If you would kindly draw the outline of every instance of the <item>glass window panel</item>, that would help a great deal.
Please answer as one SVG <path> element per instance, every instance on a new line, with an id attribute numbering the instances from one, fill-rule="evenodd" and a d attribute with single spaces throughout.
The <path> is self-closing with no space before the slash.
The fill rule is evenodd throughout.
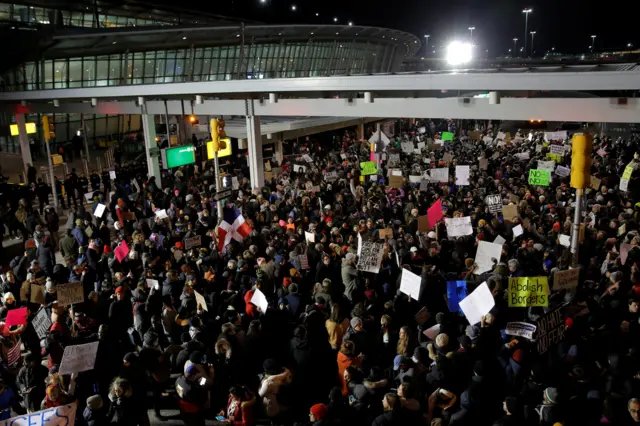
<path id="1" fill-rule="evenodd" d="M 45 88 L 49 88 L 47 89 L 53 88 L 53 61 L 45 61 L 44 70 L 44 76 Z"/>
<path id="2" fill-rule="evenodd" d="M 185 59 L 183 58 L 177 58 L 175 64 L 175 74 L 174 81 L 178 82 L 183 81 L 184 81 L 186 72 Z"/>
<path id="3" fill-rule="evenodd" d="M 84 14 L 83 26 L 86 27 L 94 27 L 94 20 L 95 18 L 93 14 L 89 13 L 84 13 L 83 16 Z"/>
<path id="4" fill-rule="evenodd" d="M 155 74 L 154 81 L 157 83 L 164 83 L 164 78 L 166 74 L 165 67 L 165 63 L 164 52 L 159 51 L 157 57 L 155 61 L 155 71 L 154 76 Z"/>
<path id="5" fill-rule="evenodd" d="M 55 60 L 54 67 L 55 72 L 54 73 L 54 88 L 65 88 L 67 83 L 67 74 L 68 68 L 66 59 Z"/>
<path id="6" fill-rule="evenodd" d="M 2 3 L 1 5 L 0 3 L 0 20 L 9 21 L 11 17 L 11 5 L 6 3 Z"/>
<path id="7" fill-rule="evenodd" d="M 81 82 L 83 79 L 83 64 L 81 58 L 72 58 L 69 62 L 69 82 Z"/>
<path id="8" fill-rule="evenodd" d="M 96 86 L 104 86 L 108 85 L 109 73 L 109 62 L 108 57 L 100 56 L 102 57 L 98 57 L 96 65 Z"/>

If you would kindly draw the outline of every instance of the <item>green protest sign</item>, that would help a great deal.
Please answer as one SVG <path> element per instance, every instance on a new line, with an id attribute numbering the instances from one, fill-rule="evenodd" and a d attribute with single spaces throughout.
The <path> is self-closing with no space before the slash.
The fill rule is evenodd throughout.
<path id="1" fill-rule="evenodd" d="M 531 169 L 529 173 L 529 178 L 528 182 L 532 185 L 544 186 L 548 186 L 550 181 L 550 171 L 548 170 Z"/>
<path id="2" fill-rule="evenodd" d="M 453 141 L 454 134 L 450 132 L 443 132 L 442 135 L 442 140 L 445 141 Z"/>
<path id="3" fill-rule="evenodd" d="M 369 161 L 367 162 L 362 162 L 360 163 L 361 171 L 361 175 L 365 176 L 368 175 L 372 175 L 377 174 L 377 166 L 375 161 Z"/>

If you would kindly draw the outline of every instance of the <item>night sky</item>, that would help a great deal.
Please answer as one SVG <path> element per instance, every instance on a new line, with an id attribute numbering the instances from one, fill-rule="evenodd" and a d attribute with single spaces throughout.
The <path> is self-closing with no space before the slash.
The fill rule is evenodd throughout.
<path id="1" fill-rule="evenodd" d="M 427 34 L 431 35 L 429 45 L 439 46 L 454 38 L 469 37 L 468 27 L 475 26 L 473 34 L 474 42 L 481 49 L 493 52 L 492 56 L 504 55 L 513 45 L 513 37 L 519 37 L 518 50 L 523 44 L 525 20 L 522 8 L 529 7 L 534 9 L 529 18 L 528 31 L 536 31 L 535 40 L 536 55 L 540 55 L 555 46 L 555 52 L 578 53 L 588 52 L 592 34 L 596 34 L 596 51 L 624 50 L 629 42 L 640 47 L 635 2 L 610 1 L 579 0 L 428 0 L 266 0 L 266 4 L 258 0 L 231 0 L 219 1 L 187 0 L 182 3 L 186 8 L 271 23 L 332 24 L 334 16 L 339 18 L 339 23 L 346 24 L 350 19 L 355 24 L 387 27 L 407 31 L 421 37 Z M 166 3 L 176 6 L 175 0 L 161 0 L 156 3 Z M 290 10 L 295 3 L 297 11 Z M 529 34 L 528 43 L 532 40 Z"/>

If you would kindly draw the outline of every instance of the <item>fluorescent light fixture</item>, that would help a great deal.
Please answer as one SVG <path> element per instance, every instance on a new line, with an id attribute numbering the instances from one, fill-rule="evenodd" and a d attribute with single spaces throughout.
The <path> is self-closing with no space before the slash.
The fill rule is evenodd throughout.
<path id="1" fill-rule="evenodd" d="M 459 65 L 467 63 L 472 60 L 472 45 L 469 43 L 465 43 L 454 41 L 447 46 L 446 54 L 446 58 L 447 62 L 451 65 Z"/>

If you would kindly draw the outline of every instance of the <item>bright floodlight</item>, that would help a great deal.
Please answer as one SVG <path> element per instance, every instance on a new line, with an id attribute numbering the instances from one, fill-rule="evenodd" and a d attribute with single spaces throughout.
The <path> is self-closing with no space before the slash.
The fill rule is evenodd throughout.
<path id="1" fill-rule="evenodd" d="M 470 62 L 472 58 L 472 45 L 469 43 L 455 42 L 449 43 L 446 53 L 446 58 L 447 62 L 451 65 L 459 65 Z"/>

